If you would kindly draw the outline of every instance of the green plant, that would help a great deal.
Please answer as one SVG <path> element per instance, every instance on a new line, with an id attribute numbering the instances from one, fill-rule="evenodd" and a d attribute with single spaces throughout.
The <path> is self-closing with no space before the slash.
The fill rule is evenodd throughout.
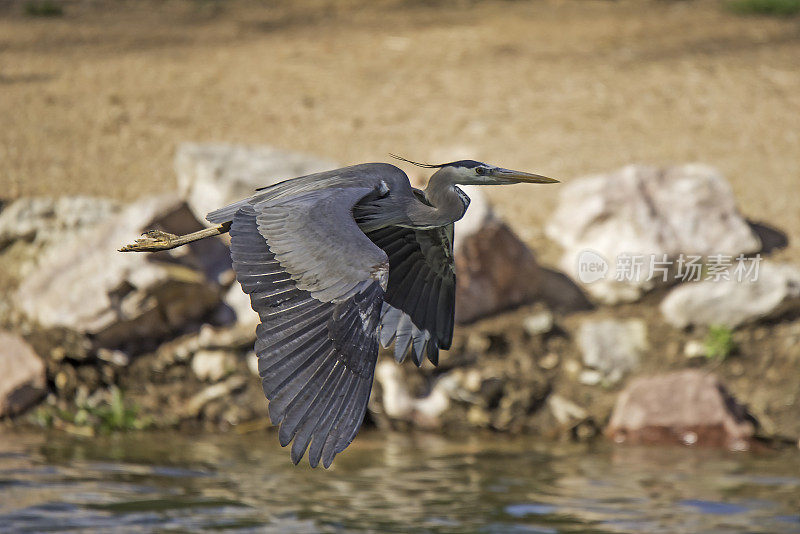
<path id="1" fill-rule="evenodd" d="M 64 15 L 63 8 L 59 3 L 52 0 L 42 0 L 40 1 L 29 1 L 24 4 L 24 11 L 28 16 L 39 17 L 59 17 Z"/>
<path id="2" fill-rule="evenodd" d="M 704 341 L 705 353 L 708 359 L 723 361 L 735 351 L 736 345 L 733 339 L 733 332 L 729 327 L 718 325 L 711 325 Z"/>
<path id="3" fill-rule="evenodd" d="M 139 417 L 139 409 L 136 405 L 127 406 L 120 389 L 115 386 L 111 387 L 111 398 L 109 403 L 100 405 L 90 410 L 87 409 L 88 416 L 93 416 L 97 421 L 96 427 L 105 432 L 133 430 L 144 428 L 149 426 L 149 420 Z"/>
<path id="4" fill-rule="evenodd" d="M 86 429 L 92 432 L 110 433 L 119 431 L 138 430 L 148 428 L 152 423 L 151 418 L 140 415 L 138 406 L 125 401 L 122 391 L 113 385 L 109 390 L 110 396 L 108 401 L 97 404 L 90 404 L 86 402 L 79 402 L 67 409 L 46 405 L 40 406 L 30 414 L 29 419 L 32 423 L 44 427 L 59 427 L 64 424 L 71 425 L 79 429 Z"/>
<path id="5" fill-rule="evenodd" d="M 800 0 L 731 0 L 726 4 L 728 9 L 736 13 L 752 15 L 766 15 L 787 17 L 800 13 Z"/>

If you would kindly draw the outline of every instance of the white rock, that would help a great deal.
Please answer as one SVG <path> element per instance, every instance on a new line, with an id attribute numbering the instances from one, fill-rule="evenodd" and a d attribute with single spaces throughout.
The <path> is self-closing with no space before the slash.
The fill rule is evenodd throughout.
<path id="1" fill-rule="evenodd" d="M 11 333 L 0 331 L 0 417 L 20 413 L 46 394 L 45 367 L 41 359 L 23 339 Z"/>
<path id="2" fill-rule="evenodd" d="M 496 220 L 496 217 L 490 203 L 479 186 L 467 185 L 459 185 L 458 187 L 462 189 L 470 199 L 470 204 L 463 218 L 455 223 L 454 232 L 454 253 L 458 253 L 465 239 L 477 233 L 491 221 Z"/>
<path id="3" fill-rule="evenodd" d="M 612 385 L 619 381 L 625 374 L 638 366 L 642 355 L 648 346 L 646 325 L 643 320 L 635 319 L 620 321 L 607 319 L 603 320 L 589 320 L 582 322 L 578 334 L 578 344 L 582 352 L 583 361 L 584 365 L 599 373 L 599 377 L 592 373 L 581 373 L 581 382 L 592 385 L 598 377 L 598 381 L 608 385 Z"/>
<path id="4" fill-rule="evenodd" d="M 251 304 L 250 296 L 245 293 L 238 282 L 234 282 L 223 297 L 223 302 L 232 309 L 235 315 L 237 324 L 247 328 L 255 329 L 260 322 L 260 318 L 257 312 L 252 309 Z"/>
<path id="5" fill-rule="evenodd" d="M 542 357 L 538 362 L 540 367 L 546 370 L 550 370 L 554 368 L 559 365 L 560 361 L 559 355 L 553 352 L 549 352 Z"/>
<path id="6" fill-rule="evenodd" d="M 204 220 L 207 213 L 235 201 L 253 195 L 256 188 L 268 186 L 283 180 L 336 168 L 340 166 L 332 161 L 298 153 L 281 150 L 270 146 L 244 146 L 236 145 L 183 143 L 177 149 L 175 163 L 180 194 L 186 199 L 198 220 Z"/>
<path id="7" fill-rule="evenodd" d="M 593 386 L 600 384 L 603 380 L 603 374 L 597 370 L 589 369 L 581 371 L 579 378 L 579 382 L 584 385 Z"/>
<path id="8" fill-rule="evenodd" d="M 683 284 L 671 290 L 661 303 L 660 308 L 663 316 L 671 325 L 681 328 L 691 325 L 721 325 L 733 328 L 745 323 L 780 314 L 788 309 L 800 306 L 800 268 L 789 264 L 776 264 L 761 262 L 757 279 L 737 281 L 735 276 L 728 280 L 705 280 L 701 282 Z"/>
<path id="9" fill-rule="evenodd" d="M 258 355 L 253 351 L 249 351 L 246 356 L 246 363 L 249 371 L 255 376 L 260 376 L 258 365 Z"/>
<path id="10" fill-rule="evenodd" d="M 522 324 L 524 329 L 529 335 L 534 336 L 544 334 L 549 332 L 553 329 L 554 321 L 553 314 L 547 310 L 542 310 L 537 313 L 525 317 Z"/>
<path id="11" fill-rule="evenodd" d="M 565 248 L 561 267 L 578 282 L 586 282 L 584 288 L 596 298 L 606 303 L 635 300 L 645 291 L 652 288 L 662 277 L 657 271 L 655 280 L 648 280 L 651 254 L 659 262 L 665 253 L 673 261 L 681 254 L 713 255 L 718 254 L 735 255 L 757 251 L 762 244 L 738 211 L 730 188 L 718 171 L 706 165 L 688 164 L 663 169 L 639 165 L 631 165 L 614 172 L 576 180 L 562 186 L 559 205 L 546 228 L 547 235 Z M 615 281 L 617 258 L 625 254 L 643 256 L 642 274 L 636 280 Z M 599 255 L 609 266 L 603 278 L 589 283 L 597 275 L 586 270 L 592 255 Z"/>
<path id="12" fill-rule="evenodd" d="M 707 352 L 705 345 L 701 341 L 695 340 L 689 340 L 684 347 L 684 355 L 689 358 L 700 357 L 705 356 Z"/>
<path id="13" fill-rule="evenodd" d="M 586 418 L 589 414 L 585 410 L 573 402 L 557 394 L 551 394 L 547 399 L 547 404 L 556 420 L 563 425 L 577 420 L 581 420 Z"/>
<path id="14" fill-rule="evenodd" d="M 79 196 L 68 196 L 59 198 L 41 197 L 31 197 L 21 198 L 13 202 L 0 212 L 0 248 L 16 240 L 21 240 L 42 242 L 56 240 L 61 234 L 93 226 L 109 217 L 118 210 L 117 204 L 109 199 Z"/>
<path id="15" fill-rule="evenodd" d="M 199 350 L 193 357 L 191 363 L 191 368 L 196 377 L 201 380 L 215 382 L 220 380 L 232 372 L 235 368 L 236 355 L 229 351 L 219 350 Z"/>
<path id="16" fill-rule="evenodd" d="M 382 389 L 382 396 L 381 401 L 384 413 L 391 419 L 414 422 L 417 426 L 426 427 L 437 427 L 440 423 L 440 416 L 449 408 L 451 396 L 456 393 L 460 381 L 458 377 L 446 375 L 440 378 L 427 396 L 420 398 L 415 398 L 410 395 L 404 383 L 400 367 L 395 362 L 384 360 L 377 365 L 375 376 Z"/>
<path id="17" fill-rule="evenodd" d="M 409 393 L 404 385 L 400 368 L 395 364 L 387 360 L 382 360 L 377 366 L 375 374 L 375 378 L 381 386 L 382 390 L 382 402 L 383 410 L 389 418 L 396 419 L 406 419 L 410 417 L 414 407 L 414 400 Z"/>
<path id="18" fill-rule="evenodd" d="M 144 199 L 131 205 L 87 232 L 75 235 L 46 249 L 41 255 L 38 266 L 20 285 L 14 296 L 15 307 L 44 327 L 62 327 L 93 336 L 99 346 L 117 346 L 129 340 L 162 336 L 192 320 L 198 319 L 219 302 L 219 287 L 199 270 L 191 266 L 191 249 L 185 249 L 172 256 L 168 253 L 121 253 L 116 250 L 139 237 L 143 231 L 158 227 L 181 234 L 186 231 L 173 229 L 170 224 L 182 227 L 187 225 L 186 217 L 191 218 L 194 230 L 200 227 L 183 202 L 168 195 Z"/>

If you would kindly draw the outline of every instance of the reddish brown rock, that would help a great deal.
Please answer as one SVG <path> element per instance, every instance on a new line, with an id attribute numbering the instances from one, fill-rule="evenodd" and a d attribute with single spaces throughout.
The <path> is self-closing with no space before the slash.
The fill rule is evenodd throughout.
<path id="1" fill-rule="evenodd" d="M 486 224 L 461 240 L 455 254 L 455 263 L 457 275 L 456 307 L 455 316 L 457 322 L 464 323 L 537 300 L 541 295 L 542 271 L 529 248 L 521 241 L 505 223 L 496 219 L 490 219 Z"/>
<path id="2" fill-rule="evenodd" d="M 755 421 L 742 405 L 738 404 L 715 375 L 698 370 L 685 370 L 651 377 L 641 377 L 634 380 L 618 397 L 606 434 L 615 441 L 637 444 L 678 443 L 693 445 L 724 447 L 737 450 L 750 449 L 755 431 Z"/>
<path id="3" fill-rule="evenodd" d="M 25 341 L 16 335 L 0 331 L 0 417 L 17 414 L 25 410 L 42 397 L 46 391 L 44 364 L 39 357 Z"/>

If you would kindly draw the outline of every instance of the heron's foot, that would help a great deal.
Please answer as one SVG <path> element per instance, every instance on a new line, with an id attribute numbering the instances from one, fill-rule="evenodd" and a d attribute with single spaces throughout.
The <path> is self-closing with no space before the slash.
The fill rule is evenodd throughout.
<path id="1" fill-rule="evenodd" d="M 119 250 L 122 252 L 136 251 L 139 252 L 148 252 L 165 250 L 173 247 L 175 241 L 179 236 L 159 230 L 151 230 L 144 233 L 142 237 L 138 239 L 132 244 L 126 245 Z"/>

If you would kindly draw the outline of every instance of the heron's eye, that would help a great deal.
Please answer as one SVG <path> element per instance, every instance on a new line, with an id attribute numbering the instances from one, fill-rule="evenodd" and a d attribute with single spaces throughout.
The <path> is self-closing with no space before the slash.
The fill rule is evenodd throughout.
<path id="1" fill-rule="evenodd" d="M 485 167 L 479 167 L 481 166 L 475 168 L 476 172 L 479 175 L 485 175 L 487 172 L 487 168 Z"/>

